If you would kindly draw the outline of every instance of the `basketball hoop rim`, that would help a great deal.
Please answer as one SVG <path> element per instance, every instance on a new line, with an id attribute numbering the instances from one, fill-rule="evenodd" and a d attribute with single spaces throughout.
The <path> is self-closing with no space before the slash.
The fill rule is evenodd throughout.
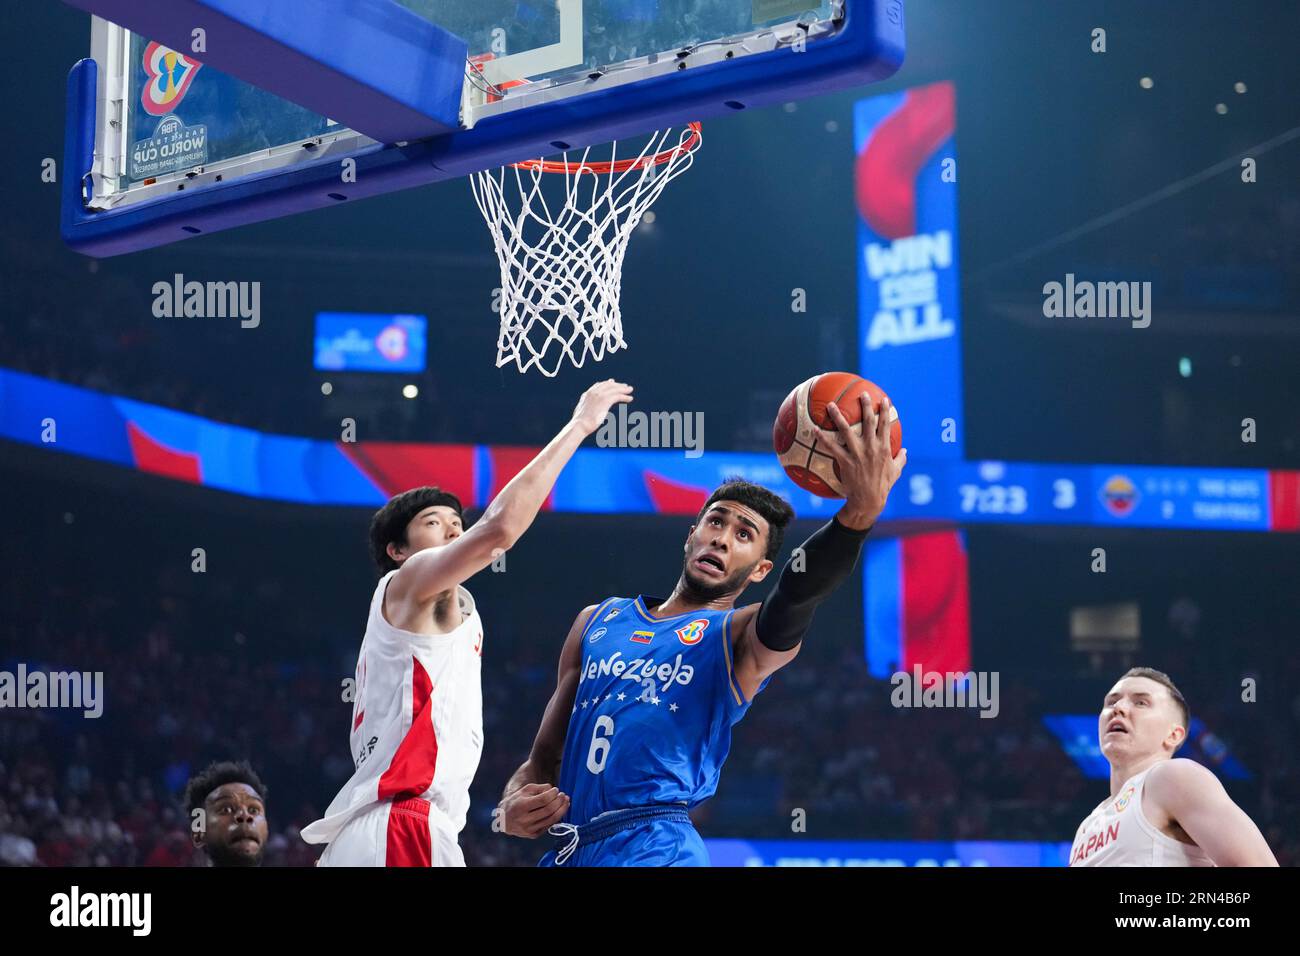
<path id="1" fill-rule="evenodd" d="M 698 121 L 692 121 L 686 125 L 691 134 L 683 142 L 650 156 L 614 161 L 577 162 L 535 159 L 510 164 L 514 169 L 554 174 L 579 174 L 585 171 L 598 175 L 621 173 L 654 165 L 663 165 L 673 160 L 679 153 L 696 151 L 702 141 L 702 124 Z"/>

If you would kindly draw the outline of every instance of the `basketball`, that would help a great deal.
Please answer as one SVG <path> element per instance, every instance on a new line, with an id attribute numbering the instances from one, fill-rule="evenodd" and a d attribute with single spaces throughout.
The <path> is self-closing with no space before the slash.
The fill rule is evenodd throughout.
<path id="1" fill-rule="evenodd" d="M 827 411 L 827 406 L 834 402 L 857 434 L 862 434 L 860 395 L 869 394 L 877 412 L 886 394 L 879 386 L 855 374 L 846 372 L 828 372 L 810 378 L 794 388 L 781 404 L 773 428 L 774 449 L 787 474 L 798 486 L 823 498 L 845 498 L 834 459 L 819 447 L 835 439 L 836 428 Z M 901 429 L 897 409 L 890 407 L 890 441 L 892 454 L 897 455 L 901 445 Z"/>

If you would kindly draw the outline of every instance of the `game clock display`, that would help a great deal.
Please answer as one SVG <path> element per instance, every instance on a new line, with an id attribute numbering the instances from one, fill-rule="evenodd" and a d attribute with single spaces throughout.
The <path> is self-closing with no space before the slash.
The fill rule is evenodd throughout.
<path id="1" fill-rule="evenodd" d="M 1253 530 L 1269 530 L 1269 474 L 1266 470 L 1163 468 L 1092 465 L 1080 466 L 1031 463 L 914 461 L 903 479 L 903 494 L 892 496 L 884 516 L 895 519 L 924 517 L 949 518 L 965 522 L 1130 525 L 1152 527 Z"/>

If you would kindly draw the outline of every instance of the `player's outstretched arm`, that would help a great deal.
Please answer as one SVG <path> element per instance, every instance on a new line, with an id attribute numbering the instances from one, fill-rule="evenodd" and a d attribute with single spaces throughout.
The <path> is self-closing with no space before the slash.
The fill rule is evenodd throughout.
<path id="1" fill-rule="evenodd" d="M 614 404 L 631 402 L 632 386 L 607 379 L 591 387 L 580 398 L 572 418 L 540 453 L 500 491 L 477 523 L 447 546 L 418 551 L 404 562 L 388 588 L 389 600 L 423 603 L 455 587 L 489 565 L 497 555 L 513 547 L 535 519 L 563 468 L 583 441 L 600 427 Z"/>
<path id="2" fill-rule="evenodd" d="M 788 562 L 773 590 L 760 606 L 749 606 L 738 613 L 735 622 L 735 665 L 737 681 L 747 700 L 752 697 L 767 677 L 794 659 L 818 605 L 833 593 L 852 572 L 867 534 L 883 510 L 889 494 L 906 463 L 906 449 L 900 449 L 896 458 L 891 454 L 889 400 L 883 398 L 879 414 L 873 408 L 870 395 L 862 395 L 862 436 L 855 434 L 835 403 L 826 406 L 841 439 L 827 443 L 827 451 L 836 461 L 847 499 L 836 516 L 801 545 L 802 560 Z"/>
<path id="3" fill-rule="evenodd" d="M 504 833 L 533 839 L 562 819 L 569 807 L 570 798 L 553 785 L 558 779 L 569 719 L 580 677 L 581 657 L 581 637 L 587 622 L 596 609 L 594 605 L 586 608 L 578 615 L 567 636 L 560 656 L 556 688 L 546 708 L 528 759 L 508 781 L 499 807 Z"/>
<path id="4" fill-rule="evenodd" d="M 1277 860 L 1254 822 L 1228 795 L 1219 779 L 1208 769 L 1190 759 L 1174 759 L 1156 767 L 1147 777 L 1144 796 L 1157 808 L 1177 823 L 1218 866 L 1278 866 Z"/>

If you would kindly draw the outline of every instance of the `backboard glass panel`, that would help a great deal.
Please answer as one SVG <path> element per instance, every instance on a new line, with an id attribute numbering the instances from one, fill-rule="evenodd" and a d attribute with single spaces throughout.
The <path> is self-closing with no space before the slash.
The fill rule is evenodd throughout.
<path id="1" fill-rule="evenodd" d="M 206 182 L 231 182 L 250 175 L 310 161 L 315 150 L 344 137 L 357 145 L 365 138 L 318 114 L 202 64 L 195 56 L 183 54 L 96 18 L 92 30 L 92 54 L 97 62 L 109 64 L 98 93 L 95 161 L 86 206 L 100 211 L 165 197 Z"/>
<path id="2" fill-rule="evenodd" d="M 402 6 L 466 41 L 481 82 L 467 74 L 466 101 L 475 117 L 507 110 L 520 99 L 518 85 L 542 83 L 554 95 L 581 95 L 593 88 L 592 77 L 629 73 L 646 76 L 657 61 L 675 70 L 679 51 L 705 51 L 711 46 L 730 49 L 731 57 L 762 49 L 780 25 L 802 24 L 812 38 L 835 32 L 835 19 L 842 14 L 843 0 L 622 0 L 397 0 Z"/>
<path id="3" fill-rule="evenodd" d="M 130 71 L 125 75 L 125 148 L 120 162 L 118 186 L 119 190 L 201 166 L 214 166 L 286 146 L 310 142 L 327 133 L 342 132 L 333 121 L 218 71 L 204 70 L 197 60 L 135 35 L 128 34 Z"/>
<path id="4" fill-rule="evenodd" d="M 404 17 L 425 19 L 468 46 L 458 125 L 449 132 L 408 142 L 381 142 L 152 40 L 96 17 L 92 25 L 92 57 L 77 64 L 69 78 L 69 109 L 63 220 L 64 239 L 76 249 L 94 255 L 115 255 L 252 222 L 436 181 L 738 110 L 810 96 L 888 77 L 902 64 L 902 0 L 469 0 L 366 0 L 355 7 L 389 4 Z M 250 6 L 252 0 L 190 0 L 201 4 Z M 135 6 L 131 14 L 148 19 L 150 8 Z M 324 4 L 337 12 L 350 5 Z M 78 0 L 90 8 L 102 0 Z"/>

